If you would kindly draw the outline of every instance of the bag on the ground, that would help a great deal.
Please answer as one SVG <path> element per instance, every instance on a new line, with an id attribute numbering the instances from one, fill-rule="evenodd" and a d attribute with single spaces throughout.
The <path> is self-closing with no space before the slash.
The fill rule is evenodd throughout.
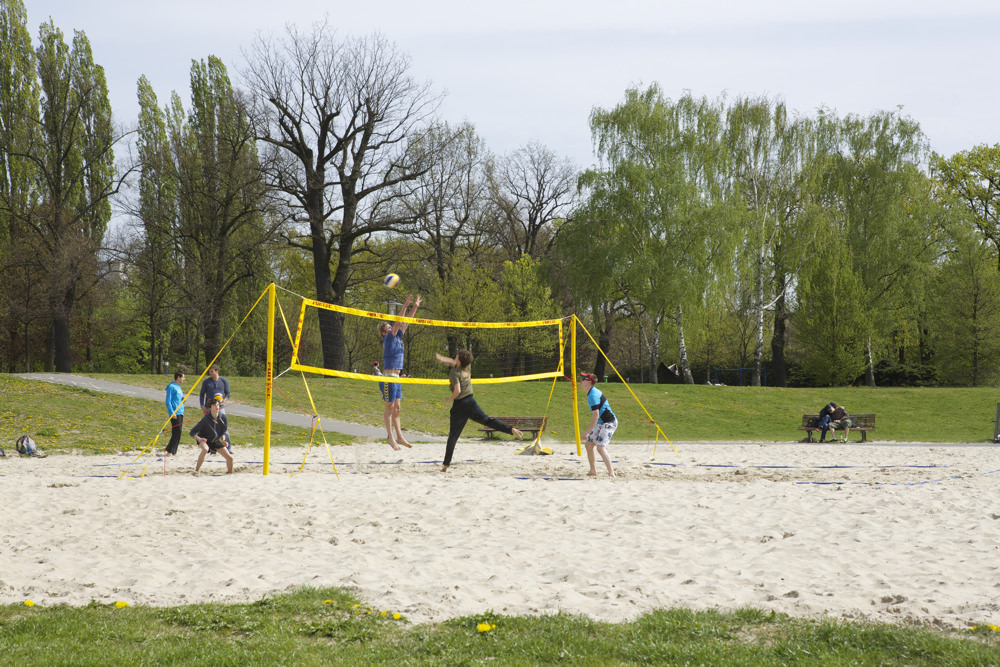
<path id="1" fill-rule="evenodd" d="M 37 445 L 33 439 L 28 435 L 24 434 L 17 439 L 16 444 L 16 450 L 22 455 L 39 457 L 44 456 L 38 449 Z"/>

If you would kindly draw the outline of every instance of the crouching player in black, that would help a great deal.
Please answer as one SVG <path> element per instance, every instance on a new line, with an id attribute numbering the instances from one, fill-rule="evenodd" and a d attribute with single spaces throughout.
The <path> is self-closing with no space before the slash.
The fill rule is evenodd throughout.
<path id="1" fill-rule="evenodd" d="M 220 403 L 215 397 L 207 402 L 208 413 L 191 429 L 190 433 L 201 448 L 195 469 L 196 475 L 200 470 L 206 455 L 211 451 L 220 453 L 227 462 L 227 474 L 231 474 L 233 470 L 233 458 L 227 448 L 225 437 L 228 427 L 225 415 L 220 413 Z"/>

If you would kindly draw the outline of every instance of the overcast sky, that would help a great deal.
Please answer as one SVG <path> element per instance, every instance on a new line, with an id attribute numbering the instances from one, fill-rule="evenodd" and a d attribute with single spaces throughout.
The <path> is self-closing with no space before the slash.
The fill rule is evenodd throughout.
<path id="1" fill-rule="evenodd" d="M 27 0 L 29 30 L 36 45 L 39 25 L 50 17 L 71 42 L 73 30 L 83 30 L 90 39 L 96 62 L 105 68 L 116 121 L 134 125 L 137 116 L 136 81 L 145 73 L 163 106 L 175 89 L 188 108 L 190 63 L 215 54 L 225 63 L 235 84 L 243 64 L 241 50 L 251 46 L 256 33 L 277 34 L 290 22 L 305 30 L 326 17 L 342 36 L 381 33 L 411 57 L 414 77 L 447 94 L 440 115 L 451 123 L 471 121 L 492 151 L 505 153 L 535 140 L 584 168 L 595 163 L 588 124 L 592 107 L 610 108 L 620 102 L 627 87 L 658 82 L 670 99 L 688 92 L 713 98 L 764 95 L 783 99 L 790 109 L 810 116 L 822 105 L 842 115 L 900 108 L 919 123 L 935 151 L 947 155 L 981 144 L 1000 144 L 1000 87 L 996 73 L 1000 52 L 1000 2 L 994 0 L 752 0 L 510 0 L 494 3 L 452 0 L 357 2 L 305 0 L 178 0 L 150 3 L 133 0 Z"/>

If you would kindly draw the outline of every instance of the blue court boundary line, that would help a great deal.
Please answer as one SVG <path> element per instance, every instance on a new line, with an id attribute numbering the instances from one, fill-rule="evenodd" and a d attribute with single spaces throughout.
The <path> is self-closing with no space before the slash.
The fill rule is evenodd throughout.
<path id="1" fill-rule="evenodd" d="M 722 468 L 742 469 L 746 468 L 763 470 L 774 469 L 789 470 L 793 469 L 810 470 L 839 470 L 911 468 L 925 470 L 950 468 L 952 466 L 924 465 L 892 465 L 852 466 L 842 465 L 820 466 L 763 465 L 755 466 L 742 466 L 730 464 L 683 464 L 652 462 L 644 462 L 643 465 L 657 465 L 677 468 L 684 467 Z M 1000 468 L 990 471 L 969 473 L 962 475 L 912 482 L 816 481 L 793 481 L 794 485 L 840 486 L 849 485 L 884 486 L 918 486 L 961 479 L 969 475 L 982 476 L 1000 473 Z M 513 476 L 511 479 L 535 481 L 583 481 L 584 477 L 543 477 Z M 335 462 L 335 466 L 378 465 L 402 465 L 405 461 L 377 461 L 360 464 L 353 462 Z M 327 466 L 326 462 L 272 462 L 272 465 L 291 466 Z M 92 464 L 96 467 L 115 467 L 148 465 L 147 463 L 129 461 L 125 462 Z M 408 462 L 425 465 L 439 465 L 443 462 L 437 459 Z M 118 475 L 75 475 L 72 477 L 113 478 Z M 465 459 L 459 463 L 475 464 L 479 461 L 474 459 Z M 242 463 L 263 466 L 263 461 L 247 461 Z M 583 462 L 582 458 L 562 459 L 567 462 Z M 351 471 L 350 474 L 372 474 L 364 471 Z M 220 476 L 214 473 L 203 472 L 202 476 Z M 153 463 L 162 462 L 164 458 L 158 457 Z"/>
<path id="2" fill-rule="evenodd" d="M 966 478 L 971 475 L 974 476 L 984 476 L 999 473 L 1000 469 L 996 469 L 988 472 L 977 472 L 936 479 L 913 482 L 854 482 L 850 481 L 830 482 L 796 481 L 795 485 L 833 485 L 838 486 L 854 484 L 856 485 L 879 486 L 916 486 L 944 482 Z"/>

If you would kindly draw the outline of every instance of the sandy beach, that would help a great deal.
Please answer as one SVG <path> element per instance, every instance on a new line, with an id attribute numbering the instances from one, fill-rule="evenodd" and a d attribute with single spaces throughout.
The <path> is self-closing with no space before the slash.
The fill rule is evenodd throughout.
<path id="1" fill-rule="evenodd" d="M 489 611 L 505 614 L 547 614 L 563 611 L 609 621 L 627 620 L 656 608 L 728 609 L 750 606 L 801 616 L 933 624 L 957 628 L 1000 623 L 1000 446 L 891 443 L 824 445 L 793 443 L 676 443 L 679 454 L 661 442 L 654 456 L 651 444 L 613 443 L 611 451 L 619 477 L 586 478 L 587 465 L 570 444 L 542 443 L 555 451 L 551 456 L 517 456 L 514 441 L 460 441 L 451 471 L 438 473 L 444 444 L 421 443 L 399 453 L 375 441 L 348 447 L 272 450 L 269 476 L 262 475 L 262 449 L 236 449 L 236 474 L 227 477 L 221 457 L 209 458 L 200 476 L 194 476 L 195 448 L 183 445 L 177 458 L 63 455 L 0 458 L 0 499 L 4 508 L 0 561 L 0 603 L 85 605 L 92 600 L 147 605 L 251 601 L 300 585 L 347 587 L 371 606 L 399 613 L 418 623 Z"/>

